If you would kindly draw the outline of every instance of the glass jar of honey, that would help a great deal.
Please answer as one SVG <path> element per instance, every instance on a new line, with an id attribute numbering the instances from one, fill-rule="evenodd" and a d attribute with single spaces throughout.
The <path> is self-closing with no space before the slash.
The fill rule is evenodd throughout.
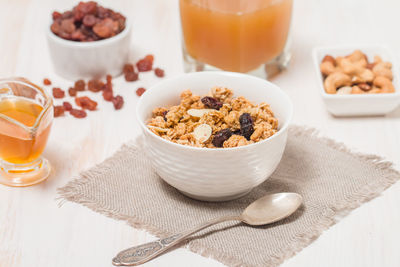
<path id="1" fill-rule="evenodd" d="M 50 172 L 50 166 L 47 160 L 41 157 L 41 155 L 46 145 L 53 119 L 53 102 L 51 97 L 40 87 L 23 78 L 0 79 L 0 183 L 11 186 L 26 186 L 35 184 L 40 182 L 47 178 Z"/>

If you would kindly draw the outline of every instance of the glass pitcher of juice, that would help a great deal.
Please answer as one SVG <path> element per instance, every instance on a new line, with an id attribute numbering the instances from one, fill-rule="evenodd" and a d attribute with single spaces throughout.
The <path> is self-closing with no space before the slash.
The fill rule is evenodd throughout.
<path id="1" fill-rule="evenodd" d="M 236 72 L 249 73 L 265 77 L 273 74 L 285 68 L 290 60 L 289 47 L 289 37 L 292 9 L 292 0 L 180 0 L 180 9 L 183 39 L 185 71 L 193 71 L 217 69 Z"/>
<path id="2" fill-rule="evenodd" d="M 53 102 L 51 97 L 40 87 L 23 78 L 0 79 L 0 183 L 11 186 L 26 186 L 38 183 L 46 179 L 50 172 L 50 166 L 47 160 L 41 157 L 41 155 L 46 145 L 50 130 L 53 118 Z"/>

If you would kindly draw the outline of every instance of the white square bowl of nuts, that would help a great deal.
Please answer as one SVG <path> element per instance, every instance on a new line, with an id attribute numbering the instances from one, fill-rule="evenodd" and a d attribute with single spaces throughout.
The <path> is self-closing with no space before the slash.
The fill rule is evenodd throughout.
<path id="1" fill-rule="evenodd" d="M 396 109 L 400 103 L 400 91 L 398 66 L 394 57 L 386 47 L 382 46 L 355 45 L 351 46 L 321 47 L 313 49 L 313 58 L 319 86 L 321 94 L 329 112 L 336 116 L 371 116 L 384 115 Z"/>
<path id="2" fill-rule="evenodd" d="M 136 114 L 143 133 L 145 150 L 157 174 L 165 181 L 186 195 L 196 199 L 210 201 L 224 201 L 234 199 L 244 195 L 263 182 L 270 176 L 279 164 L 285 148 L 288 128 L 292 117 L 292 104 L 288 96 L 277 86 L 265 80 L 244 74 L 214 71 L 216 72 L 203 72 L 189 73 L 162 81 L 145 92 L 139 101 Z"/>

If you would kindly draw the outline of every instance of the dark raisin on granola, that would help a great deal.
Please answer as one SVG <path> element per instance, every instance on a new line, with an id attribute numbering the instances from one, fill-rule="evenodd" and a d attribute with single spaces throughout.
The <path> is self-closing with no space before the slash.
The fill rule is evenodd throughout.
<path id="1" fill-rule="evenodd" d="M 248 113 L 244 113 L 239 117 L 240 127 L 240 131 L 241 135 L 245 137 L 248 140 L 250 140 L 250 136 L 253 134 L 254 130 L 253 125 L 253 121 L 250 114 Z"/>
<path id="2" fill-rule="evenodd" d="M 229 139 L 232 135 L 233 134 L 231 130 L 228 128 L 226 129 L 221 130 L 217 132 L 216 132 L 213 138 L 212 143 L 215 147 L 222 147 L 224 142 Z"/>
<path id="3" fill-rule="evenodd" d="M 167 121 L 166 114 L 167 116 L 168 110 L 165 111 L 163 111 L 162 114 L 164 121 Z"/>
<path id="4" fill-rule="evenodd" d="M 223 105 L 223 103 L 219 101 L 215 98 L 208 96 L 204 96 L 206 97 L 201 98 L 201 102 L 207 107 L 213 109 L 219 110 Z"/>

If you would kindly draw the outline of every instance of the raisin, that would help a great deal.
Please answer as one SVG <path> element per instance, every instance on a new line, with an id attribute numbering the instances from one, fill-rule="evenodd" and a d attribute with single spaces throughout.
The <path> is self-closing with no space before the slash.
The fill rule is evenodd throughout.
<path id="1" fill-rule="evenodd" d="M 162 115 L 164 119 L 164 121 L 167 121 L 166 114 L 167 116 L 168 110 L 167 110 L 163 112 L 162 111 Z"/>
<path id="2" fill-rule="evenodd" d="M 86 96 L 82 96 L 84 97 L 76 97 L 75 99 L 75 103 L 80 107 L 83 109 L 87 109 L 92 111 L 95 110 L 96 110 L 97 104 L 98 103 L 92 100 L 88 97 Z"/>
<path id="3" fill-rule="evenodd" d="M 152 55 L 148 55 L 143 59 L 139 60 L 136 64 L 137 68 L 139 72 L 143 72 L 152 70 L 152 68 L 154 57 Z"/>
<path id="4" fill-rule="evenodd" d="M 98 36 L 102 38 L 108 38 L 115 35 L 118 31 L 118 22 L 114 21 L 110 18 L 104 18 L 106 19 L 102 20 L 94 25 L 93 28 L 92 27 L 94 33 Z"/>
<path id="5" fill-rule="evenodd" d="M 93 80 L 89 80 L 88 85 L 88 90 L 94 92 L 98 92 L 104 89 L 105 84 L 102 81 L 94 79 Z"/>
<path id="6" fill-rule="evenodd" d="M 73 107 L 72 106 L 70 103 L 65 101 L 64 103 L 63 101 L 63 106 L 65 111 L 71 111 Z"/>
<path id="7" fill-rule="evenodd" d="M 240 131 L 241 135 L 245 137 L 248 140 L 250 140 L 250 136 L 253 134 L 254 130 L 253 125 L 253 121 L 251 115 L 248 113 L 244 113 L 239 117 L 240 127 Z"/>
<path id="8" fill-rule="evenodd" d="M 85 15 L 86 14 L 78 10 L 77 9 L 74 13 L 74 22 L 80 23 L 81 22 L 82 22 L 83 19 Z"/>
<path id="9" fill-rule="evenodd" d="M 56 21 L 54 22 L 53 22 L 50 28 L 53 33 L 57 35 L 59 35 L 61 31 L 61 28 L 60 24 Z"/>
<path id="10" fill-rule="evenodd" d="M 124 65 L 123 68 L 123 72 L 124 74 L 132 72 L 134 72 L 134 68 L 133 64 L 128 63 Z"/>
<path id="11" fill-rule="evenodd" d="M 107 76 L 106 74 L 106 80 L 107 84 L 111 84 L 112 82 L 112 76 L 108 74 Z"/>
<path id="12" fill-rule="evenodd" d="M 159 68 L 155 68 L 154 71 L 156 76 L 162 78 L 160 77 L 164 77 L 165 74 L 163 69 Z"/>
<path id="13" fill-rule="evenodd" d="M 62 106 L 54 106 L 54 117 L 59 117 L 64 115 L 64 107 Z"/>
<path id="14" fill-rule="evenodd" d="M 133 81 L 137 81 L 138 79 L 138 73 L 132 72 L 127 72 L 129 73 L 125 73 L 124 78 L 125 76 L 125 80 L 130 82 Z"/>
<path id="15" fill-rule="evenodd" d="M 222 147 L 224 142 L 229 139 L 232 135 L 233 134 L 231 130 L 228 128 L 226 129 L 221 130 L 217 132 L 216 132 L 212 140 L 212 144 L 216 147 Z"/>
<path id="16" fill-rule="evenodd" d="M 84 91 L 86 86 L 85 81 L 83 80 L 79 80 L 75 82 L 74 87 L 76 91 Z"/>
<path id="17" fill-rule="evenodd" d="M 219 110 L 223 105 L 223 103 L 219 101 L 215 98 L 208 96 L 206 96 L 202 98 L 201 101 L 206 107 L 213 109 Z"/>
<path id="18" fill-rule="evenodd" d="M 83 33 L 78 29 L 76 30 L 71 34 L 71 38 L 72 40 L 81 41 L 85 39 L 85 37 Z"/>
<path id="19" fill-rule="evenodd" d="M 77 95 L 77 91 L 74 87 L 70 87 L 68 90 L 69 95 L 72 97 L 76 96 Z"/>
<path id="20" fill-rule="evenodd" d="M 108 89 L 109 90 L 104 90 L 102 96 L 103 94 L 103 99 L 107 101 L 112 101 L 113 97 L 113 91 Z"/>
<path id="21" fill-rule="evenodd" d="M 89 1 L 87 2 L 79 2 L 79 3 L 76 7 L 76 11 L 81 12 L 84 14 L 96 14 L 97 12 L 97 3 L 93 1 Z"/>
<path id="22" fill-rule="evenodd" d="M 57 87 L 54 87 L 52 91 L 54 99 L 55 98 L 63 98 L 65 96 L 65 92 L 61 89 Z"/>
<path id="23" fill-rule="evenodd" d="M 112 100 L 112 104 L 113 103 L 115 109 L 117 110 L 121 109 L 124 103 L 123 97 L 119 95 L 115 96 Z"/>
<path id="24" fill-rule="evenodd" d="M 66 33 L 70 34 L 74 32 L 76 28 L 75 23 L 74 25 L 74 20 L 72 19 L 66 19 L 61 21 L 61 30 Z"/>
<path id="25" fill-rule="evenodd" d="M 241 135 L 240 130 L 241 129 L 236 129 L 238 130 L 233 131 L 233 135 Z"/>
<path id="26" fill-rule="evenodd" d="M 52 84 L 52 82 L 47 78 L 46 77 L 43 81 L 43 84 L 47 86 Z"/>
<path id="27" fill-rule="evenodd" d="M 70 114 L 76 118 L 85 118 L 87 115 L 87 113 L 83 110 L 76 109 L 72 109 L 70 112 Z"/>
<path id="28" fill-rule="evenodd" d="M 53 20 L 56 20 L 61 18 L 62 16 L 63 15 L 59 12 L 55 11 L 52 13 L 52 16 Z"/>
<path id="29" fill-rule="evenodd" d="M 73 17 L 74 15 L 72 11 L 65 11 L 63 14 L 62 12 L 61 19 L 69 19 Z"/>
<path id="30" fill-rule="evenodd" d="M 146 91 L 146 89 L 142 87 L 141 87 L 137 89 L 136 92 L 137 95 L 140 96 Z"/>
<path id="31" fill-rule="evenodd" d="M 87 27 L 93 27 L 96 23 L 96 17 L 94 15 L 90 14 L 86 15 L 85 15 L 83 19 L 83 25 Z"/>

